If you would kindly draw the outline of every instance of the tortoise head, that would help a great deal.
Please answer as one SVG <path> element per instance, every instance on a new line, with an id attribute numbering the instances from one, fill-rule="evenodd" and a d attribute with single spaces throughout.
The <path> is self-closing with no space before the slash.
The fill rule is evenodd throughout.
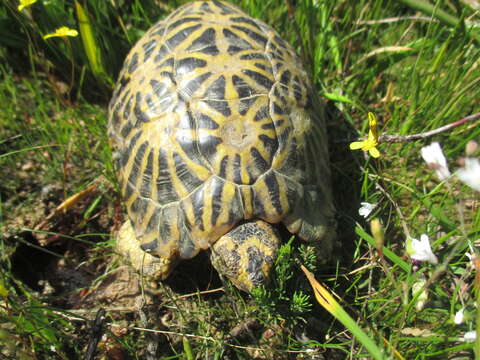
<path id="1" fill-rule="evenodd" d="M 249 292 L 255 287 L 267 283 L 270 277 L 270 272 L 275 262 L 280 242 L 280 238 L 273 226 L 261 220 L 246 222 L 242 223 L 223 236 L 211 246 L 211 258 L 212 264 L 219 273 L 232 281 L 235 286 L 244 291 Z"/>

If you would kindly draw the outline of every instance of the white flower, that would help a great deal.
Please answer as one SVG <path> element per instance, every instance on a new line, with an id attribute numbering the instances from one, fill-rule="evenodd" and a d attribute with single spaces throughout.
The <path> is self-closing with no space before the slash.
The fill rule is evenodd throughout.
<path id="1" fill-rule="evenodd" d="M 469 253 L 471 252 L 467 252 L 464 254 L 468 257 L 470 265 L 474 266 L 475 254 Z"/>
<path id="2" fill-rule="evenodd" d="M 464 310 L 462 307 L 462 309 L 456 312 L 454 319 L 454 323 L 457 325 L 459 325 L 463 323 L 464 319 Z"/>
<path id="3" fill-rule="evenodd" d="M 465 161 L 465 166 L 457 171 L 457 175 L 460 180 L 467 185 L 476 190 L 480 192 L 480 163 L 479 159 L 475 158 L 468 157 L 464 159 Z"/>
<path id="4" fill-rule="evenodd" d="M 432 251 L 429 240 L 429 236 L 422 234 L 420 238 L 420 241 L 416 239 L 412 238 L 407 238 L 407 253 L 411 259 L 419 261 L 425 261 L 429 262 L 433 264 L 438 264 L 438 259 Z"/>
<path id="5" fill-rule="evenodd" d="M 434 142 L 427 146 L 421 148 L 421 154 L 423 158 L 429 167 L 435 171 L 438 177 L 441 181 L 446 180 L 451 174 L 448 168 L 447 164 L 446 159 L 438 142 Z"/>
<path id="6" fill-rule="evenodd" d="M 412 286 L 412 296 L 416 297 L 418 293 L 418 295 L 415 306 L 417 310 L 417 311 L 421 311 L 424 307 L 428 299 L 428 293 L 424 288 L 425 282 L 426 284 L 426 279 L 422 277 L 417 280 Z"/>
<path id="7" fill-rule="evenodd" d="M 463 341 L 468 342 L 474 342 L 476 339 L 476 332 L 474 329 L 473 331 L 469 331 L 465 333 L 463 337 Z"/>
<path id="8" fill-rule="evenodd" d="M 365 217 L 363 218 L 367 218 L 376 206 L 376 204 L 371 204 L 367 202 L 361 202 L 361 206 L 359 209 L 359 215 Z"/>

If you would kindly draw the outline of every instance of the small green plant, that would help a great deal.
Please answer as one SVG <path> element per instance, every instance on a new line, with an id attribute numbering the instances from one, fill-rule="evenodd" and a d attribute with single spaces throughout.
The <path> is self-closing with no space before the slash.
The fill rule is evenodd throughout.
<path id="1" fill-rule="evenodd" d="M 13 286 L 12 280 L 4 277 L 1 281 L 1 285 L 0 326 L 0 354 L 7 355 L 1 351 L 2 345 L 6 347 L 9 354 L 15 358 L 19 358 L 37 355 L 38 356 L 48 357 L 57 355 L 62 357 L 66 357 L 65 349 L 71 349 L 73 344 L 66 341 L 71 335 L 73 328 L 69 321 L 55 313 L 53 309 L 45 306 L 36 298 L 20 283 L 16 281 L 16 287 Z"/>
<path id="2" fill-rule="evenodd" d="M 296 314 L 301 315 L 309 312 L 312 308 L 312 304 L 310 301 L 310 295 L 307 294 L 301 291 L 295 291 L 293 294 L 292 300 L 290 306 L 290 310 L 293 314 L 298 315 Z"/>
<path id="3" fill-rule="evenodd" d="M 314 247 L 301 244 L 297 251 L 293 245 L 294 236 L 288 242 L 282 245 L 279 249 L 272 278 L 272 284 L 253 289 L 252 295 L 259 306 L 261 312 L 259 319 L 268 319 L 295 324 L 299 322 L 304 322 L 304 317 L 308 314 L 312 307 L 310 296 L 303 288 L 306 284 L 299 277 L 298 262 L 303 261 L 313 267 L 317 264 L 317 260 Z M 297 262 L 297 258 L 302 260 Z"/>

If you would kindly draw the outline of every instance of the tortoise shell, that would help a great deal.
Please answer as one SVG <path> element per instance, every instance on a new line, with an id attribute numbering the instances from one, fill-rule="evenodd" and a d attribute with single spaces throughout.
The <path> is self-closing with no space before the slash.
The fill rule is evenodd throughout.
<path id="1" fill-rule="evenodd" d="M 283 222 L 290 231 L 309 241 L 320 241 L 331 228 L 333 213 L 329 180 L 328 157 L 321 104 L 312 96 L 306 73 L 294 51 L 270 26 L 249 16 L 235 6 L 223 1 L 195 1 L 181 7 L 149 29 L 132 49 L 126 59 L 110 104 L 108 130 L 120 187 L 135 234 L 144 249 L 159 257 L 187 259 L 208 248 L 221 237 L 242 222 L 259 219 L 272 224 Z M 325 249 L 332 246 L 325 240 Z"/>

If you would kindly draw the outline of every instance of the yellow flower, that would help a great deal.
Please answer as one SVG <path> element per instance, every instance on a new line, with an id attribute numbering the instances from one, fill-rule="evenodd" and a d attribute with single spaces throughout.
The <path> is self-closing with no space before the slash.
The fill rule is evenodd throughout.
<path id="1" fill-rule="evenodd" d="M 369 112 L 368 114 L 369 124 L 369 130 L 368 137 L 366 140 L 350 143 L 350 149 L 352 150 L 361 149 L 365 151 L 369 151 L 370 155 L 375 158 L 378 158 L 380 155 L 380 153 L 376 147 L 378 144 L 377 120 L 373 113 Z"/>
<path id="2" fill-rule="evenodd" d="M 55 30 L 55 32 L 48 34 L 43 36 L 43 39 L 47 39 L 53 37 L 66 37 L 68 36 L 73 37 L 78 36 L 78 34 L 77 30 L 71 29 L 65 26 L 64 26 Z"/>
<path id="3" fill-rule="evenodd" d="M 18 7 L 18 11 L 22 11 L 24 8 L 29 6 L 35 3 L 38 0 L 20 0 L 19 3 Z"/>

